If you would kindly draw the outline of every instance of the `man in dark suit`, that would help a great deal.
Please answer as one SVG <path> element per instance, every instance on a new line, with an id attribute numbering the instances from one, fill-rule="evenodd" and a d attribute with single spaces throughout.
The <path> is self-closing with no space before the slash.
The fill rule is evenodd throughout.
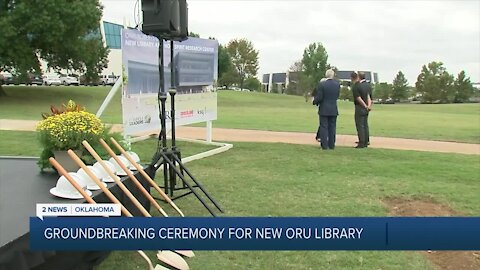
<path id="1" fill-rule="evenodd" d="M 320 135 L 320 124 L 317 129 L 317 130 L 316 134 L 315 139 L 317 142 L 321 142 Z M 319 105 L 314 103 L 315 95 L 316 97 L 317 89 L 319 87 L 315 87 L 314 91 L 312 93 L 312 97 L 313 97 L 312 101 L 313 105 L 319 106 Z M 319 83 L 325 82 L 326 78 L 322 78 Z"/>
<path id="2" fill-rule="evenodd" d="M 358 144 L 356 148 L 364 148 L 368 147 L 369 141 L 368 118 L 369 112 L 372 106 L 371 95 L 372 90 L 370 85 L 365 79 L 365 74 L 361 72 L 357 73 L 359 74 L 353 73 L 351 74 L 352 86 L 352 91 L 354 100 L 355 108 L 355 122 L 357 131 L 358 139 Z"/>
<path id="3" fill-rule="evenodd" d="M 331 69 L 327 70 L 325 75 L 326 79 L 325 81 L 319 83 L 316 95 L 314 99 L 314 104 L 319 106 L 318 112 L 320 120 L 320 130 L 321 148 L 325 150 L 335 148 L 336 130 L 336 122 L 338 114 L 337 99 L 339 98 L 340 90 L 340 83 L 334 80 L 334 71 Z"/>

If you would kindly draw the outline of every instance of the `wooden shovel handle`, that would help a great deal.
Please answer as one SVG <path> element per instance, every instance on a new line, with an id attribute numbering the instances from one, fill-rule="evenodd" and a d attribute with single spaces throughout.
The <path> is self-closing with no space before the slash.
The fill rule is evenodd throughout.
<path id="1" fill-rule="evenodd" d="M 183 213 L 171 199 L 154 181 L 137 162 L 136 163 L 133 159 L 121 146 L 113 137 L 109 137 L 111 141 L 115 146 L 129 161 L 142 175 L 156 191 L 160 193 L 160 194 L 177 212 L 183 217 L 185 217 Z"/>
<path id="2" fill-rule="evenodd" d="M 64 169 L 62 165 L 56 161 L 53 157 L 49 157 L 49 161 L 54 168 L 69 181 L 72 185 L 84 198 L 88 203 L 95 204 L 95 202 L 85 191 L 73 178 L 72 176 L 68 174 L 68 172 Z"/>
<path id="3" fill-rule="evenodd" d="M 67 152 L 70 157 L 74 160 L 76 164 L 80 166 L 86 173 L 100 188 L 105 194 L 113 203 L 118 204 L 121 206 L 121 210 L 124 215 L 127 216 L 131 216 L 131 214 L 121 203 L 111 192 L 109 189 L 104 186 L 103 182 L 101 182 L 84 163 L 72 150 L 68 150 Z"/>
<path id="4" fill-rule="evenodd" d="M 103 168 L 115 182 L 119 187 L 127 196 L 142 213 L 144 216 L 148 217 L 152 216 L 150 214 L 143 206 L 128 189 L 117 177 L 110 169 L 105 163 L 102 159 L 90 145 L 87 141 L 83 141 L 82 143 L 83 145 L 92 156 L 100 163 Z M 130 213 L 129 217 L 133 216 Z"/>
<path id="5" fill-rule="evenodd" d="M 99 140 L 101 144 L 112 158 L 114 158 L 114 159 L 122 169 L 134 183 L 144 196 L 149 200 L 151 204 L 155 206 L 155 207 L 163 216 L 168 217 L 168 216 L 161 207 L 156 201 L 133 174 L 122 162 L 113 151 L 106 143 L 103 139 Z"/>
<path id="6" fill-rule="evenodd" d="M 49 157 L 49 161 L 52 165 L 61 175 L 65 176 L 68 181 L 74 186 L 77 191 L 81 193 L 81 194 L 88 203 L 92 204 L 96 204 L 96 203 L 83 189 L 68 173 L 53 157 Z M 153 266 L 152 262 L 149 258 L 144 252 L 139 250 L 140 251 L 137 251 L 141 256 L 148 264 L 149 268 L 149 270 L 153 270 Z M 129 212 L 127 213 L 131 216 Z"/>

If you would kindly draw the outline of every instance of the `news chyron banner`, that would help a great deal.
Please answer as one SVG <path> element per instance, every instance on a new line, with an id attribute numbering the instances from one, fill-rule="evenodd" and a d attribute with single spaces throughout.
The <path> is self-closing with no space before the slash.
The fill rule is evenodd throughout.
<path id="1" fill-rule="evenodd" d="M 159 40 L 155 37 L 146 35 L 136 29 L 122 29 L 122 71 L 123 75 L 122 108 L 124 135 L 135 136 L 159 132 L 160 128 L 158 94 L 160 81 L 159 72 Z M 217 116 L 217 94 L 214 88 L 214 84 L 218 76 L 218 42 L 214 40 L 195 38 L 190 38 L 181 42 L 174 42 L 174 61 L 175 87 L 178 93 L 175 97 L 176 121 L 177 126 L 216 120 Z M 171 89 L 170 41 L 164 41 L 164 58 L 165 90 Z M 170 118 L 170 96 L 168 96 L 166 105 L 167 117 Z M 171 129 L 169 120 L 167 118 L 167 130 Z"/>
<path id="2" fill-rule="evenodd" d="M 187 249 L 196 250 L 480 250 L 480 217 L 216 217 L 171 217 L 167 218 L 117 217 L 112 214 L 110 218 L 96 217 L 46 217 L 42 219 L 35 217 L 30 217 L 30 227 L 29 242 L 31 250 L 183 250 Z M 114 213 L 112 206 L 85 205 L 77 211 L 98 214 Z M 47 213 L 40 213 L 43 217 Z"/>

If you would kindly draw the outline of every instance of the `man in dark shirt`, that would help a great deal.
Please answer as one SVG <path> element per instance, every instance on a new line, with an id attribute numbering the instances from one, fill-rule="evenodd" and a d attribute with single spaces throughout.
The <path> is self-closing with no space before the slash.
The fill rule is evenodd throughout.
<path id="1" fill-rule="evenodd" d="M 334 75 L 334 71 L 330 69 L 326 71 L 326 81 L 320 82 L 317 88 L 317 92 L 313 103 L 319 106 L 318 113 L 320 117 L 320 130 L 321 148 L 325 150 L 335 148 L 336 134 L 336 121 L 338 114 L 337 100 L 339 96 L 340 90 L 340 84 L 333 79 Z"/>
<path id="2" fill-rule="evenodd" d="M 354 100 L 355 108 L 355 122 L 357 131 L 358 139 L 358 144 L 356 148 L 367 148 L 369 141 L 368 118 L 369 111 L 371 110 L 371 104 L 372 104 L 370 96 L 372 90 L 369 83 L 365 81 L 365 74 L 361 72 L 358 73 L 360 74 L 354 73 L 351 74 L 352 86 L 352 91 Z"/>

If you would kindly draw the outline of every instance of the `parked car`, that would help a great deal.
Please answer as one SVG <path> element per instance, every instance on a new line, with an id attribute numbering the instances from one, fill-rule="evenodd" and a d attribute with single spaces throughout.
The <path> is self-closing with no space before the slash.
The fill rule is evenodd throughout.
<path id="1" fill-rule="evenodd" d="M 95 80 L 93 80 L 91 79 L 87 81 L 86 77 L 84 76 L 86 75 L 81 75 L 79 80 L 81 85 L 96 86 L 100 85 L 101 84 L 102 84 L 100 80 L 100 78 L 99 78 Z"/>
<path id="2" fill-rule="evenodd" d="M 50 86 L 55 85 L 61 85 L 62 82 L 61 81 L 59 76 L 54 74 L 51 74 L 43 76 L 43 84 L 46 85 Z"/>
<path id="3" fill-rule="evenodd" d="M 3 84 L 7 85 L 14 84 L 14 79 L 12 74 L 8 72 L 1 72 L 0 75 L 0 83 Z"/>
<path id="4" fill-rule="evenodd" d="M 60 74 L 60 78 L 61 84 L 62 84 L 66 86 L 70 85 L 74 85 L 78 86 L 79 85 L 79 81 L 77 77 L 73 75 L 62 74 L 61 76 Z"/>
<path id="5" fill-rule="evenodd" d="M 114 85 L 115 83 L 118 78 L 119 77 L 113 74 L 112 74 L 110 75 L 102 75 L 100 76 L 100 80 L 101 84 L 105 86 L 108 85 Z"/>
<path id="6" fill-rule="evenodd" d="M 395 102 L 392 98 L 388 98 L 386 99 L 379 99 L 378 102 L 380 104 L 395 104 Z"/>
<path id="7" fill-rule="evenodd" d="M 43 85 L 43 79 L 41 75 L 37 74 L 28 74 L 25 84 L 30 85 Z"/>

